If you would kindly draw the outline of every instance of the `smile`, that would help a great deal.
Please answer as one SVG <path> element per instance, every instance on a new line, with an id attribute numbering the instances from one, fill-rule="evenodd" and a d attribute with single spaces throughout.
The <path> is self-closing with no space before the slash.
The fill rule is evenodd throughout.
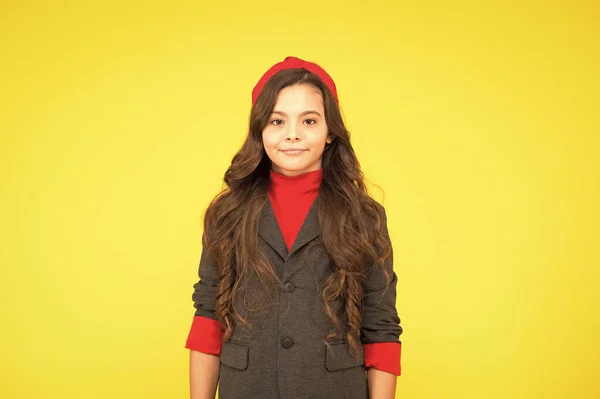
<path id="1" fill-rule="evenodd" d="M 280 152 L 282 152 L 287 155 L 297 155 L 302 153 L 306 150 L 284 150 Z"/>

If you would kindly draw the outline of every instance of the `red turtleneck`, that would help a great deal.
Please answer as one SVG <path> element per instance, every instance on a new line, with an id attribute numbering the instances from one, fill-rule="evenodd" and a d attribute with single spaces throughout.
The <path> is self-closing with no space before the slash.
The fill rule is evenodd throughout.
<path id="1" fill-rule="evenodd" d="M 278 223 L 286 244 L 289 251 L 318 193 L 322 177 L 322 169 L 293 176 L 287 176 L 272 170 L 270 172 L 270 184 L 268 194 Z M 220 355 L 222 332 L 220 324 L 217 320 L 201 316 L 195 316 L 186 343 L 186 348 L 215 355 Z M 394 342 L 383 342 L 381 343 L 363 344 L 365 367 L 371 367 L 397 375 L 401 374 L 400 363 L 401 345 Z"/>
<path id="2" fill-rule="evenodd" d="M 309 210 L 319 191 L 322 175 L 322 168 L 295 176 L 287 176 L 272 170 L 270 172 L 270 184 L 268 195 L 273 207 L 274 212 L 289 251 L 292 247 L 294 241 L 307 215 Z"/>

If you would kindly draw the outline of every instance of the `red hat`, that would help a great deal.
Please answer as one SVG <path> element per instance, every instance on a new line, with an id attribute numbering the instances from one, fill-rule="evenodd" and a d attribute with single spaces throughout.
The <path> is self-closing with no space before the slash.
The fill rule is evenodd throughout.
<path id="1" fill-rule="evenodd" d="M 301 68 L 305 69 L 317 75 L 322 80 L 332 93 L 337 102 L 338 100 L 336 87 L 333 80 L 329 74 L 317 64 L 300 59 L 296 57 L 288 56 L 282 61 L 272 66 L 260 79 L 252 91 L 252 104 L 254 105 L 259 95 L 267 81 L 278 72 L 283 70 Z"/>

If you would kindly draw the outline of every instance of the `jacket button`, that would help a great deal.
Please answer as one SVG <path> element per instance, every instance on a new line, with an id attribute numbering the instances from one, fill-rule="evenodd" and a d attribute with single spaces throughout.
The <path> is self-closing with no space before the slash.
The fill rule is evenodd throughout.
<path id="1" fill-rule="evenodd" d="M 292 348 L 294 344 L 293 340 L 291 338 L 287 337 L 281 340 L 281 344 L 283 348 L 288 349 Z"/>
<path id="2" fill-rule="evenodd" d="M 288 293 L 289 293 L 293 292 L 295 288 L 294 284 L 288 281 L 284 285 L 284 290 Z"/>

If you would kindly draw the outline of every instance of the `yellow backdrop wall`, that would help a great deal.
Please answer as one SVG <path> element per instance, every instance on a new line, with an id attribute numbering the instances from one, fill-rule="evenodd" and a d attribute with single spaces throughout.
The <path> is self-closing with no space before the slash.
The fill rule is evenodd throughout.
<path id="1" fill-rule="evenodd" d="M 188 395 L 187 352 L 183 346 L 193 315 L 191 295 L 199 262 L 202 212 L 221 185 L 222 175 L 246 134 L 251 88 L 266 69 L 289 54 L 317 62 L 334 76 L 351 137 L 367 178 L 385 190 L 372 193 L 386 205 L 399 278 L 398 307 L 403 325 L 403 374 L 398 381 L 398 398 L 600 398 L 597 373 L 600 367 L 599 276 L 599 104 L 600 37 L 598 1 L 559 2 L 405 1 L 204 2 L 104 1 L 4 1 L 0 6 L 0 243 L 2 327 L 0 331 L 0 398 L 183 398 Z"/>

